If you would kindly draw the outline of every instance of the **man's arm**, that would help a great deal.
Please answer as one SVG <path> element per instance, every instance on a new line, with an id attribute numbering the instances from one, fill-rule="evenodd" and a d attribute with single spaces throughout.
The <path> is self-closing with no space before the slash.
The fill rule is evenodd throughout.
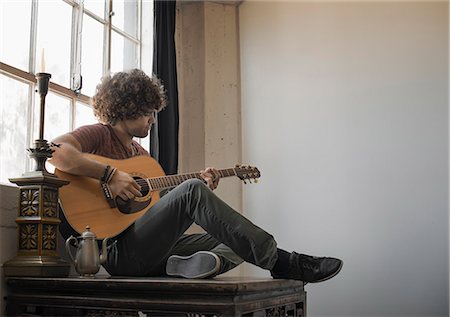
<path id="1" fill-rule="evenodd" d="M 71 134 L 66 134 L 56 138 L 52 142 L 58 145 L 52 148 L 54 150 L 52 157 L 49 161 L 54 166 L 62 171 L 75 175 L 86 176 L 93 178 L 99 179 L 102 177 L 106 167 L 103 163 L 98 162 L 89 158 L 81 152 L 81 145 Z"/>
<path id="2" fill-rule="evenodd" d="M 60 146 L 53 147 L 54 151 L 49 162 L 60 170 L 71 174 L 90 177 L 100 180 L 104 173 L 107 165 L 89 158 L 82 152 L 80 143 L 70 134 L 65 134 L 53 140 L 52 142 Z M 130 175 L 121 171 L 116 171 L 109 183 L 110 188 L 114 197 L 119 196 L 125 200 L 131 199 L 135 197 L 141 197 L 140 187 Z"/>

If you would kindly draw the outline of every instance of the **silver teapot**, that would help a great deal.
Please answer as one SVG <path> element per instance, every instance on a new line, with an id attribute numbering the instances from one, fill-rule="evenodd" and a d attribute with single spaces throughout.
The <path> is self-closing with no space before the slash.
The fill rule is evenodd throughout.
<path id="1" fill-rule="evenodd" d="M 75 267 L 75 269 L 82 277 L 92 277 L 100 270 L 100 266 L 106 262 L 107 258 L 107 246 L 108 238 L 104 239 L 102 245 L 102 252 L 100 256 L 95 234 L 90 231 L 90 227 L 86 225 L 86 231 L 79 237 L 70 236 L 66 241 L 65 245 L 67 253 L 68 253 Z M 77 248 L 75 259 L 70 249 L 70 246 L 73 241 L 73 246 Z"/>

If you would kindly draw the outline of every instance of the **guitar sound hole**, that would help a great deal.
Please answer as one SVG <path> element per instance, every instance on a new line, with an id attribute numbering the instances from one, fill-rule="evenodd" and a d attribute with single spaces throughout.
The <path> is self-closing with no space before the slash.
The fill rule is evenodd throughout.
<path id="1" fill-rule="evenodd" d="M 143 196 L 143 197 L 149 194 L 149 189 L 148 184 L 143 178 L 136 176 L 134 176 L 133 179 L 141 186 L 141 190 L 140 191 Z"/>

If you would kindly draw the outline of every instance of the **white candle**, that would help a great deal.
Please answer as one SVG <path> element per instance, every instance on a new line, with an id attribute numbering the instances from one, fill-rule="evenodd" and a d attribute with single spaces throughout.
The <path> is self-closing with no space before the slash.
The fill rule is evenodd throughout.
<path id="1" fill-rule="evenodd" d="M 40 71 L 41 73 L 45 73 L 45 63 L 44 52 L 44 48 L 42 48 L 41 59 Z"/>

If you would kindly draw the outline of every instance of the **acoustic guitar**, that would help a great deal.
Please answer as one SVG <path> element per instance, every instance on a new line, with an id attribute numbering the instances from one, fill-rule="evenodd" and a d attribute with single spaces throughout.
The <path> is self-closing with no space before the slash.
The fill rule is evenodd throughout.
<path id="1" fill-rule="evenodd" d="M 98 180 L 88 177 L 73 175 L 56 169 L 55 174 L 62 179 L 69 180 L 69 184 L 61 187 L 59 193 L 60 203 L 65 217 L 73 229 L 81 234 L 85 229 L 86 225 L 90 226 L 91 230 L 95 233 L 98 239 L 115 236 L 127 228 L 146 212 L 154 204 L 159 200 L 161 190 L 172 188 L 189 179 L 202 179 L 199 173 L 191 173 L 166 176 L 158 162 L 149 156 L 144 155 L 122 160 L 116 160 L 92 154 L 86 154 L 92 159 L 114 167 L 131 175 L 141 187 L 142 196 L 134 199 L 125 201 L 119 197 L 115 198 L 116 207 L 110 207 Z M 217 170 L 221 177 L 227 177 L 236 176 L 245 182 L 258 179 L 260 175 L 258 168 L 247 166 L 237 165 L 237 167 Z"/>

